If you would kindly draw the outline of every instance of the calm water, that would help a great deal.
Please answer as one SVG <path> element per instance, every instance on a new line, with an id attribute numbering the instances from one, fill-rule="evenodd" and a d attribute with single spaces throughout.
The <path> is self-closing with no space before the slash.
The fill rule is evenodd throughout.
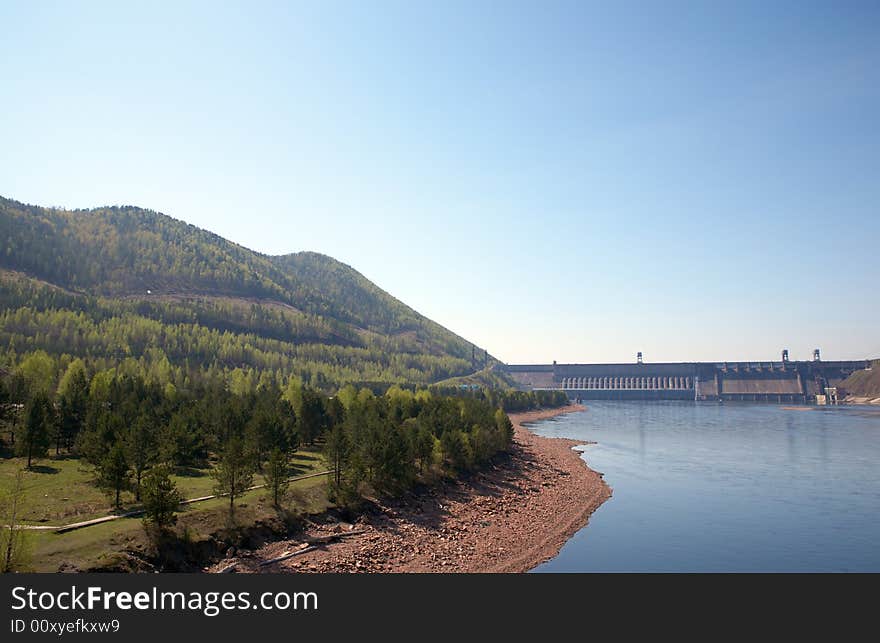
<path id="1" fill-rule="evenodd" d="M 540 572 L 633 571 L 880 571 L 880 409 L 841 408 L 788 410 L 780 406 L 678 402 L 587 402 L 589 410 L 533 425 L 538 434 L 594 441 L 598 444 L 585 446 L 584 457 L 593 469 L 604 473 L 614 495 L 591 516 L 589 525 L 574 536 L 555 558 L 534 570 Z"/>

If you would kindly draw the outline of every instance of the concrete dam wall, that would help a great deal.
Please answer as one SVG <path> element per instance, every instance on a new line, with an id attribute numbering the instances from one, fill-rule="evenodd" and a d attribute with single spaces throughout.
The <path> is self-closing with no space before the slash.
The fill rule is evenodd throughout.
<path id="1" fill-rule="evenodd" d="M 826 395 L 826 389 L 833 388 L 854 372 L 871 366 L 868 360 L 846 361 L 791 361 L 787 360 L 772 362 L 724 362 L 593 364 L 508 365 L 505 370 L 522 389 L 558 389 L 570 391 L 571 396 L 583 399 L 648 400 L 731 400 L 803 403 L 816 401 L 816 396 Z"/>

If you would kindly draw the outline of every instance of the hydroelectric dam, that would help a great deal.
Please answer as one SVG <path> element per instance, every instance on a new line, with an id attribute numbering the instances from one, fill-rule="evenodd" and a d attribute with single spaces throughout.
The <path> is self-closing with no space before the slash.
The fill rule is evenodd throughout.
<path id="1" fill-rule="evenodd" d="M 523 390 L 558 389 L 567 391 L 573 398 L 603 400 L 686 400 L 709 401 L 754 401 L 800 403 L 836 403 L 837 385 L 855 371 L 871 368 L 871 360 L 839 361 L 822 361 L 817 348 L 811 361 L 790 361 L 786 349 L 780 361 L 654 363 L 643 362 L 641 352 L 634 363 L 598 364 L 569 364 L 507 365 L 505 371 Z"/>

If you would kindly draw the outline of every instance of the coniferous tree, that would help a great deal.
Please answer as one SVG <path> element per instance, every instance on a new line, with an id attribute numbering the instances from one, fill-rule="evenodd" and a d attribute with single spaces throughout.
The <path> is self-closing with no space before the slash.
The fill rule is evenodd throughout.
<path id="1" fill-rule="evenodd" d="M 111 447 L 98 465 L 98 485 L 115 496 L 114 507 L 121 508 L 121 491 L 129 489 L 131 473 L 124 446 L 121 442 L 117 441 Z"/>
<path id="2" fill-rule="evenodd" d="M 434 450 L 436 441 L 430 429 L 425 426 L 420 424 L 415 437 L 415 455 L 419 462 L 419 467 L 421 472 L 425 471 L 426 467 L 430 466 L 433 459 Z"/>
<path id="3" fill-rule="evenodd" d="M 152 421 L 147 414 L 140 414 L 125 434 L 124 443 L 126 458 L 130 464 L 134 474 L 135 482 L 134 486 L 136 502 L 141 500 L 141 482 L 144 471 L 154 462 L 158 455 L 158 449 Z"/>
<path id="4" fill-rule="evenodd" d="M 497 409 L 494 416 L 496 431 L 498 437 L 497 450 L 507 450 L 512 442 L 514 433 L 512 422 L 506 413 L 502 409 Z"/>
<path id="5" fill-rule="evenodd" d="M 58 401 L 58 428 L 55 449 L 55 453 L 60 453 L 62 447 L 70 450 L 85 423 L 88 400 L 88 382 L 85 378 L 85 374 L 73 375 L 74 383 L 63 393 L 59 394 Z"/>
<path id="6" fill-rule="evenodd" d="M 298 428 L 300 436 L 304 443 L 312 445 L 324 429 L 327 421 L 324 405 L 321 398 L 315 391 L 307 387 L 302 390 L 302 397 L 301 408 L 297 411 Z"/>
<path id="7" fill-rule="evenodd" d="M 196 419 L 194 409 L 187 407 L 176 409 L 168 422 L 159 429 L 158 450 L 158 457 L 160 461 L 177 466 L 192 465 L 207 449 L 205 443 L 205 436 Z"/>
<path id="8" fill-rule="evenodd" d="M 27 457 L 27 469 L 31 468 L 33 459 L 46 456 L 54 430 L 54 410 L 50 400 L 44 393 L 39 392 L 27 402 L 24 412 L 24 420 L 15 446 L 18 455 Z"/>
<path id="9" fill-rule="evenodd" d="M 61 380 L 58 396 L 59 412 L 56 448 L 56 453 L 60 453 L 61 446 L 71 449 L 85 422 L 88 402 L 88 389 L 89 385 L 83 360 L 74 360 Z"/>
<path id="10" fill-rule="evenodd" d="M 347 433 L 344 425 L 341 423 L 333 426 L 327 433 L 324 448 L 324 452 L 333 471 L 332 480 L 333 495 L 336 496 L 341 492 L 343 477 L 346 475 L 349 464 L 350 450 L 350 446 Z"/>
<path id="11" fill-rule="evenodd" d="M 234 436 L 227 440 L 220 455 L 219 461 L 212 474 L 215 480 L 215 494 L 229 496 L 229 513 L 230 519 L 234 514 L 234 505 L 235 499 L 245 492 L 252 484 L 255 467 L 252 459 L 246 450 L 241 438 Z"/>
<path id="12" fill-rule="evenodd" d="M 181 498 L 179 491 L 170 476 L 170 469 L 166 466 L 160 465 L 150 469 L 144 478 L 142 491 L 144 511 L 144 522 L 153 524 L 161 530 L 166 528 L 176 521 L 176 511 L 179 505 Z"/>
<path id="13" fill-rule="evenodd" d="M 274 507 L 279 507 L 281 501 L 289 486 L 289 469 L 290 459 L 289 454 L 278 447 L 274 447 L 270 453 L 264 471 L 264 475 L 268 489 L 272 495 Z"/>
<path id="14" fill-rule="evenodd" d="M 7 426 L 11 421 L 14 412 L 12 402 L 11 393 L 4 377 L 0 376 L 0 431 L 5 430 Z M 2 444 L 2 437 L 0 437 L 0 444 Z"/>
<path id="15" fill-rule="evenodd" d="M 125 424 L 122 415 L 110 406 L 110 402 L 91 401 L 90 395 L 90 402 L 86 417 L 85 428 L 80 432 L 76 444 L 77 451 L 83 456 L 85 460 L 97 466 L 101 464 L 111 447 L 124 432 Z"/>
<path id="16" fill-rule="evenodd" d="M 454 470 L 460 472 L 469 469 L 472 457 L 472 453 L 466 437 L 460 430 L 454 429 L 450 429 L 443 432 L 440 439 L 442 450 L 449 466 Z"/>

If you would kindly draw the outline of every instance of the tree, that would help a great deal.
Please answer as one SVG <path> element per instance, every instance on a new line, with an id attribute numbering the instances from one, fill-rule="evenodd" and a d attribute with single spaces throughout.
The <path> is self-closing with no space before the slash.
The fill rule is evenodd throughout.
<path id="1" fill-rule="evenodd" d="M 414 464 L 409 457 L 410 453 L 406 437 L 401 428 L 393 426 L 386 426 L 385 430 L 379 439 L 381 444 L 380 457 L 374 477 L 377 487 L 383 491 L 398 492 L 410 486 L 414 473 Z"/>
<path id="2" fill-rule="evenodd" d="M 319 435 L 323 432 L 326 422 L 326 418 L 324 405 L 320 395 L 312 389 L 305 387 L 302 391 L 302 400 L 300 409 L 295 408 L 298 421 L 298 427 L 299 433 L 304 443 L 311 445 Z"/>
<path id="3" fill-rule="evenodd" d="M 265 454 L 275 448 L 283 450 L 288 450 L 292 435 L 292 411 L 289 417 L 283 419 L 279 411 L 279 405 L 273 400 L 264 398 L 257 403 L 245 428 L 246 449 L 254 455 L 256 462 L 262 462 Z M 282 405 L 290 409 L 289 405 L 285 400 Z"/>
<path id="4" fill-rule="evenodd" d="M 121 442 L 117 441 L 111 447 L 98 466 L 98 486 L 115 494 L 115 508 L 121 507 L 120 499 L 121 491 L 127 489 L 130 483 L 130 469 L 124 446 Z"/>
<path id="5" fill-rule="evenodd" d="M 303 387 L 302 379 L 297 376 L 291 376 L 288 381 L 287 385 L 283 394 L 283 398 L 291 405 L 298 415 L 302 407 Z"/>
<path id="6" fill-rule="evenodd" d="M 24 422 L 19 433 L 19 437 L 16 441 L 16 450 L 19 456 L 27 456 L 27 469 L 31 468 L 33 458 L 46 456 L 53 432 L 54 420 L 54 410 L 50 401 L 44 393 L 38 393 L 26 404 Z"/>
<path id="7" fill-rule="evenodd" d="M 82 359 L 78 358 L 71 361 L 59 381 L 57 389 L 57 396 L 64 397 L 76 393 L 77 389 L 84 388 L 88 395 L 89 382 L 85 363 Z"/>
<path id="8" fill-rule="evenodd" d="M 0 428 L 4 427 L 13 414 L 12 396 L 4 377 L 0 376 Z"/>
<path id="9" fill-rule="evenodd" d="M 56 374 L 56 361 L 43 350 L 38 350 L 24 358 L 18 366 L 18 373 L 23 376 L 29 391 L 34 395 L 39 394 L 47 397 L 53 392 Z"/>
<path id="10" fill-rule="evenodd" d="M 0 573 L 9 573 L 21 569 L 26 561 L 28 553 L 28 543 L 26 539 L 26 530 L 19 525 L 19 513 L 24 495 L 23 472 L 20 468 L 16 473 L 15 481 L 10 492 L 0 497 Z"/>
<path id="11" fill-rule="evenodd" d="M 326 400 L 324 405 L 326 417 L 325 419 L 326 429 L 328 430 L 343 423 L 345 419 L 345 407 L 337 395 Z"/>
<path id="12" fill-rule="evenodd" d="M 225 394 L 213 408 L 208 409 L 211 424 L 213 428 L 215 444 L 224 446 L 231 438 L 243 436 L 248 420 L 248 411 L 243 400 L 239 396 Z"/>
<path id="13" fill-rule="evenodd" d="M 497 433 L 499 437 L 499 442 L 497 446 L 498 450 L 506 450 L 510 445 L 513 438 L 514 432 L 512 423 L 507 414 L 502 409 L 497 409 L 494 416 Z"/>
<path id="14" fill-rule="evenodd" d="M 197 458 L 201 452 L 205 450 L 204 435 L 193 415 L 193 411 L 188 408 L 182 408 L 172 415 L 169 422 L 160 429 L 158 443 L 159 458 L 162 462 L 179 466 L 192 464 Z"/>
<path id="15" fill-rule="evenodd" d="M 125 421 L 119 412 L 109 408 L 109 403 L 90 402 L 86 417 L 85 427 L 78 436 L 76 442 L 76 448 L 86 461 L 99 466 L 115 441 L 125 432 Z"/>
<path id="16" fill-rule="evenodd" d="M 70 449 L 85 422 L 89 391 L 89 381 L 87 377 L 85 365 L 82 359 L 75 359 L 68 367 L 61 379 L 58 387 L 59 419 L 56 446 L 56 454 L 60 453 L 62 445 Z"/>
<path id="17" fill-rule="evenodd" d="M 116 374 L 114 369 L 110 369 L 97 372 L 93 377 L 89 386 L 89 400 L 92 405 L 102 405 L 109 401 L 111 386 Z"/>
<path id="18" fill-rule="evenodd" d="M 252 458 L 247 454 L 241 438 L 234 436 L 227 440 L 222 452 L 218 463 L 212 473 L 216 483 L 214 489 L 215 493 L 219 495 L 228 495 L 230 499 L 229 511 L 230 519 L 234 514 L 234 499 L 244 493 L 252 484 L 255 468 Z"/>
<path id="19" fill-rule="evenodd" d="M 419 460 L 419 472 L 424 473 L 425 469 L 432 461 L 435 443 L 435 439 L 429 428 L 420 423 L 414 417 L 404 422 L 404 426 L 409 430 L 408 436 L 410 443 L 410 447 L 413 458 Z"/>
<path id="20" fill-rule="evenodd" d="M 289 478 L 288 473 L 290 461 L 289 454 L 276 446 L 270 453 L 264 472 L 264 476 L 266 483 L 272 494 L 274 507 L 280 506 L 280 501 L 286 492 L 289 485 Z"/>
<path id="21" fill-rule="evenodd" d="M 470 433 L 470 441 L 474 461 L 479 464 L 487 462 L 496 452 L 496 445 L 492 443 L 495 432 L 475 424 Z"/>
<path id="22" fill-rule="evenodd" d="M 143 473 L 147 468 L 157 457 L 157 447 L 152 422 L 148 414 L 141 414 L 127 432 L 124 443 L 127 461 L 131 464 L 135 477 L 135 500 L 141 501 L 141 481 Z"/>
<path id="23" fill-rule="evenodd" d="M 176 520 L 176 511 L 182 498 L 175 484 L 171 479 L 169 466 L 160 465 L 150 469 L 144 479 L 142 491 L 144 511 L 144 523 L 153 524 L 161 530 L 173 524 Z"/>
<path id="24" fill-rule="evenodd" d="M 327 433 L 324 448 L 327 459 L 334 471 L 333 478 L 333 485 L 334 495 L 337 495 L 341 489 L 344 472 L 348 465 L 350 452 L 350 446 L 344 425 L 341 423 L 333 426 Z"/>
<path id="25" fill-rule="evenodd" d="M 472 458 L 472 454 L 466 437 L 460 430 L 454 429 L 448 429 L 440 436 L 441 447 L 444 455 L 453 470 L 460 471 L 466 470 L 470 465 Z"/>
<path id="26" fill-rule="evenodd" d="M 345 410 L 350 408 L 357 398 L 358 391 L 353 385 L 347 384 L 346 386 L 339 390 L 334 399 L 338 400 Z"/>
<path id="27" fill-rule="evenodd" d="M 282 398 L 277 401 L 277 416 L 279 420 L 279 424 L 276 430 L 276 437 L 274 445 L 291 453 L 295 452 L 300 446 L 300 440 L 297 425 L 295 412 L 292 405 L 286 400 Z"/>

